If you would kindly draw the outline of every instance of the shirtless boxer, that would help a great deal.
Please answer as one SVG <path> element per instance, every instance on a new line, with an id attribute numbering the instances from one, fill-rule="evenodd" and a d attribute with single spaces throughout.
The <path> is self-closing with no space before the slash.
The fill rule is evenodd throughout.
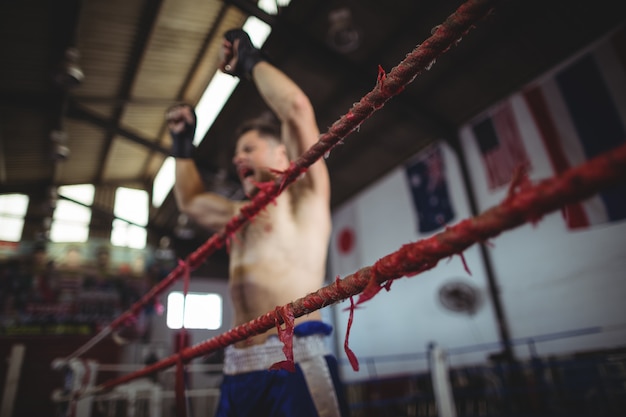
<path id="1" fill-rule="evenodd" d="M 324 161 L 320 159 L 310 167 L 306 174 L 280 195 L 237 233 L 230 245 L 229 286 L 234 309 L 235 325 L 240 325 L 316 290 L 323 285 L 328 245 L 331 229 L 329 176 Z M 225 351 L 224 379 L 217 416 L 348 416 L 337 372 L 336 360 L 327 350 L 324 339 L 333 329 L 321 321 L 321 314 L 317 311 L 296 319 L 294 354 L 297 372 L 268 371 L 270 366 L 285 359 L 282 346 L 274 330 L 229 347 Z M 270 180 L 277 174 L 272 172 L 288 169 L 290 158 L 300 155 L 318 140 L 319 132 L 311 103 L 302 90 L 280 70 L 263 59 L 260 51 L 253 46 L 247 34 L 240 29 L 226 32 L 222 48 L 220 68 L 223 72 L 253 82 L 261 96 L 281 123 L 274 125 L 261 118 L 244 123 L 240 129 L 233 161 L 246 195 L 253 196 L 258 183 Z M 196 117 L 193 108 L 183 104 L 170 108 L 166 116 L 172 139 L 172 153 L 176 160 L 175 196 L 179 209 L 201 226 L 218 232 L 247 202 L 233 201 L 214 193 L 206 192 L 192 156 Z"/>

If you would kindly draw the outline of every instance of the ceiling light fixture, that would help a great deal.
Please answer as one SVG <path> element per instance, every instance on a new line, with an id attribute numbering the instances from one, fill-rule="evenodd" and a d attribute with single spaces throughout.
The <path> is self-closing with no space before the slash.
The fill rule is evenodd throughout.
<path id="1" fill-rule="evenodd" d="M 355 51 L 360 45 L 360 34 L 354 25 L 351 12 L 348 8 L 342 8 L 331 11 L 328 16 L 329 26 L 327 37 L 327 41 L 330 47 L 341 53 L 345 54 Z"/>

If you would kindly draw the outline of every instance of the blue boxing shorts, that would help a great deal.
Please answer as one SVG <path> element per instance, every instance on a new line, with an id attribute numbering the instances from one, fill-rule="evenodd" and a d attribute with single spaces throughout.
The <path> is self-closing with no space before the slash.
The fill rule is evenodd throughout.
<path id="1" fill-rule="evenodd" d="M 332 331 L 332 327 L 319 321 L 308 321 L 300 324 L 294 328 L 293 349 L 296 366 L 295 373 L 284 370 L 268 370 L 273 364 L 285 360 L 282 343 L 277 336 L 270 336 L 265 343 L 241 349 L 230 346 L 225 349 L 224 374 L 216 417 L 343 417 L 347 417 L 349 413 L 343 392 L 343 387 L 339 379 L 337 362 L 326 346 L 325 339 Z"/>

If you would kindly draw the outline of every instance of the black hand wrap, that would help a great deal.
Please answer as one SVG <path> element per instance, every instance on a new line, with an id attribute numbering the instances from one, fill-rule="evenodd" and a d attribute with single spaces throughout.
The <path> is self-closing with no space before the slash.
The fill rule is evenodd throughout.
<path id="1" fill-rule="evenodd" d="M 177 133 L 170 130 L 170 134 L 172 138 L 172 142 L 171 155 L 177 158 L 192 158 L 192 155 L 195 148 L 193 144 L 196 128 L 196 115 L 194 110 L 191 106 L 184 104 L 178 104 L 171 107 L 168 112 L 178 107 L 189 107 L 193 117 L 193 122 L 190 123 L 184 118 L 184 129 Z"/>
<path id="2" fill-rule="evenodd" d="M 262 52 L 253 45 L 248 34 L 244 31 L 240 29 L 234 29 L 227 31 L 224 35 L 225 39 L 232 43 L 234 48 L 235 40 L 239 39 L 239 42 L 237 50 L 237 64 L 228 72 L 232 75 L 242 78 L 251 79 L 253 67 L 259 62 L 265 60 Z"/>

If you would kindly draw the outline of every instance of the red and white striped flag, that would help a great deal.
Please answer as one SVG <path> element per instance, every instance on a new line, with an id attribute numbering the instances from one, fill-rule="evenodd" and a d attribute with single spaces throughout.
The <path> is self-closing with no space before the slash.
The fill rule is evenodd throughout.
<path id="1" fill-rule="evenodd" d="M 472 129 L 482 156 L 486 171 L 489 189 L 494 190 L 509 183 L 516 169 L 521 166 L 530 169 L 530 162 L 522 141 L 519 127 L 509 99 L 496 107 L 484 119 L 473 124 Z"/>
<path id="2" fill-rule="evenodd" d="M 536 85 L 531 86 L 523 91 L 523 96 L 532 115 L 554 171 L 558 174 L 595 156 L 608 151 L 626 142 L 626 29 L 622 28 L 608 40 Z M 567 206 L 564 211 L 568 228 L 575 229 L 626 218 L 626 186 L 621 186 L 601 193 L 585 201 Z"/>

